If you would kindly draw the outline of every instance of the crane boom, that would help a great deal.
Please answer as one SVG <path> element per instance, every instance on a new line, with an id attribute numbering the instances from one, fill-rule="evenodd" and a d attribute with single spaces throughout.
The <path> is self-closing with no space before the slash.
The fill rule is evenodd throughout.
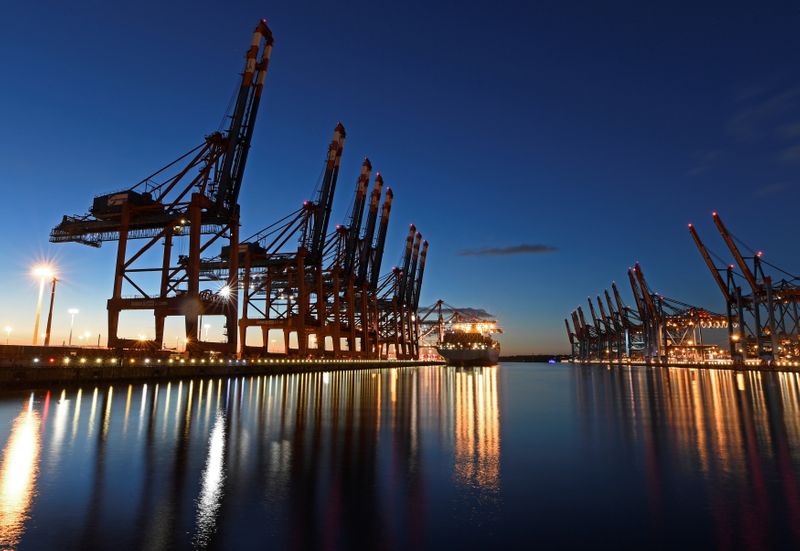
<path id="1" fill-rule="evenodd" d="M 592 297 L 587 297 L 587 299 L 589 306 L 593 322 L 593 324 L 596 330 L 599 330 L 599 324 L 591 298 Z"/>
<path id="2" fill-rule="evenodd" d="M 361 173 L 357 181 L 355 197 L 350 222 L 347 231 L 344 264 L 343 270 L 345 277 L 349 277 L 353 272 L 357 244 L 360 233 L 363 216 L 366 195 L 372 167 L 369 159 L 365 158 L 362 164 L 362 168 Z"/>
<path id="3" fill-rule="evenodd" d="M 573 322 L 573 326 L 575 331 L 575 335 L 579 337 L 579 338 L 583 336 L 582 328 L 578 319 L 577 312 L 573 310 L 572 314 L 571 312 L 571 317 Z"/>
<path id="4" fill-rule="evenodd" d="M 701 240 L 692 223 L 688 224 L 689 231 L 699 251 L 711 273 L 716 283 L 725 297 L 726 303 L 730 303 L 731 297 L 729 291 L 718 270 L 714 264 L 707 249 Z"/>
<path id="5" fill-rule="evenodd" d="M 637 262 L 634 267 L 634 272 L 639 283 L 645 303 L 647 307 L 654 319 L 658 319 L 659 317 L 657 309 L 652 299 L 651 293 L 645 279 L 640 266 Z"/>
<path id="6" fill-rule="evenodd" d="M 607 328 L 610 327 L 610 324 L 608 316 L 606 314 L 604 306 L 600 295 L 597 295 L 597 302 L 601 316 L 602 321 Z"/>
<path id="7" fill-rule="evenodd" d="M 421 290 L 425 267 L 428 247 L 428 241 L 424 240 L 422 245 L 422 249 L 420 254 L 419 267 L 414 291 L 413 304 L 413 311 L 417 310 L 419 305 Z"/>
<path id="8" fill-rule="evenodd" d="M 370 289 L 374 292 L 377 288 L 385 245 L 393 197 L 393 193 L 391 188 L 387 188 L 382 207 L 381 219 L 375 244 L 372 248 L 372 261 L 370 279 Z"/>
<path id="9" fill-rule="evenodd" d="M 639 315 L 641 320 L 644 320 L 646 316 L 645 313 L 645 308 L 643 304 L 642 299 L 639 295 L 638 287 L 636 281 L 634 274 L 632 269 L 628 269 L 628 275 L 633 294 Z"/>
<path id="10" fill-rule="evenodd" d="M 616 319 L 620 317 L 620 316 L 615 317 L 615 312 L 611 298 L 609 293 L 607 289 L 604 292 L 605 297 L 609 311 L 609 315 L 613 318 L 611 319 Z"/>
<path id="11" fill-rule="evenodd" d="M 321 259 L 326 234 L 330 219 L 333 200 L 340 167 L 346 132 L 342 124 L 338 123 L 334 130 L 332 141 L 329 145 L 324 174 L 318 198 L 312 238 L 308 262 L 314 262 Z"/>
<path id="12" fill-rule="evenodd" d="M 578 314 L 579 319 L 584 333 L 587 338 L 589 335 L 589 329 L 584 316 L 582 309 L 579 305 L 577 308 Z"/>
<path id="13" fill-rule="evenodd" d="M 383 184 L 383 177 L 378 172 L 374 182 L 370 200 L 366 224 L 364 234 L 361 240 L 361 248 L 358 269 L 357 281 L 361 283 L 365 281 L 367 276 L 375 229 Z"/>
<path id="14" fill-rule="evenodd" d="M 612 289 L 620 316 L 623 322 L 626 326 L 630 326 L 630 321 L 627 316 L 626 310 L 615 282 L 612 282 Z"/>
<path id="15" fill-rule="evenodd" d="M 237 202 L 254 128 L 259 105 L 273 44 L 273 35 L 263 18 L 258 24 L 253 34 L 251 45 L 246 55 L 246 64 L 227 135 L 227 145 L 222 157 L 220 176 L 215 202 L 218 208 L 228 210 L 233 209 Z M 262 56 L 257 60 L 263 42 Z"/>
<path id="16" fill-rule="evenodd" d="M 567 334 L 569 341 L 571 345 L 574 345 L 574 336 L 571 331 L 570 328 L 569 323 L 567 319 L 564 319 Z"/>
<path id="17" fill-rule="evenodd" d="M 399 282 L 397 290 L 397 294 L 401 301 L 405 294 L 405 289 L 406 275 L 408 272 L 411 259 L 411 254 L 414 236 L 416 229 L 415 224 L 410 224 L 409 231 L 406 241 L 402 268 L 400 269 Z"/>
<path id="18" fill-rule="evenodd" d="M 417 232 L 414 242 L 412 253 L 412 258 L 410 267 L 407 273 L 403 275 L 406 280 L 405 287 L 405 303 L 409 305 L 413 304 L 414 286 L 415 279 L 420 250 L 422 235 L 421 233 Z"/>
<path id="19" fill-rule="evenodd" d="M 738 248 L 734 242 L 732 237 L 723 223 L 717 212 L 713 212 L 712 215 L 714 222 L 722 237 L 734 257 L 737 264 L 742 271 L 745 278 L 748 282 L 753 292 L 758 293 L 760 289 L 755 277 L 747 265 Z"/>

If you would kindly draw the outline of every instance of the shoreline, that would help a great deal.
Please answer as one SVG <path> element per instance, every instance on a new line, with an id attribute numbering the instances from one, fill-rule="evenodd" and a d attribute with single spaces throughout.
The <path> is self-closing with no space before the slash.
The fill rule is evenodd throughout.
<path id="1" fill-rule="evenodd" d="M 713 365 L 703 364 L 668 363 L 664 364 L 639 362 L 625 362 L 621 363 L 613 362 L 586 362 L 568 361 L 560 363 L 565 363 L 579 367 L 592 367 L 596 366 L 607 367 L 643 367 L 660 368 L 709 369 L 732 371 L 751 371 L 771 373 L 778 373 L 782 372 L 791 373 L 796 373 L 800 372 L 800 367 L 792 365 L 779 365 L 775 366 L 759 365 L 735 364 L 715 364 Z"/>
<path id="2" fill-rule="evenodd" d="M 403 367 L 413 367 L 446 365 L 443 361 L 420 360 L 297 360 L 288 359 L 279 361 L 214 363 L 203 364 L 161 363 L 161 362 L 107 365 L 98 366 L 90 365 L 72 367 L 60 365 L 27 366 L 23 365 L 0 367 L 0 389 L 37 388 L 49 385 L 75 384 L 99 382 L 144 382 L 151 380 L 265 375 L 356 370 Z"/>

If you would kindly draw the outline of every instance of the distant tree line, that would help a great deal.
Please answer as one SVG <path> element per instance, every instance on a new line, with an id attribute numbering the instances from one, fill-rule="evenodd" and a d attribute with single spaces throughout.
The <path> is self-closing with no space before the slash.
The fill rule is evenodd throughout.
<path id="1" fill-rule="evenodd" d="M 532 354 L 528 355 L 519 355 L 501 356 L 499 359 L 504 362 L 548 362 L 552 360 L 559 362 L 562 360 L 568 360 L 571 356 L 564 354 Z"/>

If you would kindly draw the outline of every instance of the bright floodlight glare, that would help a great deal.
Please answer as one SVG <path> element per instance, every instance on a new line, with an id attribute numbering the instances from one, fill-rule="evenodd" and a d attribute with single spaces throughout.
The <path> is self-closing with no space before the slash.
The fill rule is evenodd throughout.
<path id="1" fill-rule="evenodd" d="M 41 265 L 34 267 L 32 274 L 38 277 L 45 278 L 53 277 L 55 274 L 54 270 L 48 265 Z"/>
<path id="2" fill-rule="evenodd" d="M 226 285 L 225 285 L 220 288 L 220 289 L 218 293 L 221 297 L 226 298 L 226 299 L 230 297 L 231 291 L 230 286 Z"/>
<path id="3" fill-rule="evenodd" d="M 69 310 L 68 308 L 68 313 L 72 315 L 75 315 L 79 313 L 79 309 L 75 308 L 70 308 Z"/>

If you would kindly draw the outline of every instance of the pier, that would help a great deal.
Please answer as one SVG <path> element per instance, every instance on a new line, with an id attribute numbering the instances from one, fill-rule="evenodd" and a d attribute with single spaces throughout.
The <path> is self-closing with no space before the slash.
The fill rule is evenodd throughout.
<path id="1" fill-rule="evenodd" d="M 201 377 L 228 377 L 288 373 L 323 372 L 359 369 L 444 365 L 443 361 L 419 359 L 384 359 L 298 358 L 275 357 L 247 359 L 210 356 L 199 358 L 191 358 L 165 351 L 120 352 L 112 349 L 98 348 L 26 346 L 0 346 L 0 387 L 32 387 L 54 384 L 69 384 L 93 381 L 128 381 Z"/>

